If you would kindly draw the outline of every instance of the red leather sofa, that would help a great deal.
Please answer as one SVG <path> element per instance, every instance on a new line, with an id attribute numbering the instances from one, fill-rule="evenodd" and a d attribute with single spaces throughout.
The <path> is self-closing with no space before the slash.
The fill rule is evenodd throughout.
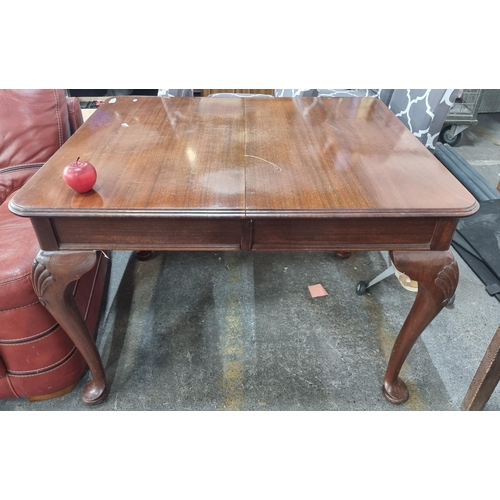
<path id="1" fill-rule="evenodd" d="M 31 401 L 56 397 L 66 394 L 74 388 L 86 370 L 86 363 L 64 331 L 39 301 L 33 289 L 31 275 L 32 263 L 39 249 L 39 245 L 29 219 L 16 216 L 8 210 L 8 203 L 18 189 L 37 171 L 84 121 L 78 100 L 67 96 L 65 90 L 45 89 L 41 90 L 0 90 L 0 246 L 1 250 L 0 267 L 0 398 L 27 398 Z M 107 268 L 107 260 L 100 255 L 96 266 L 73 285 L 73 294 L 91 332 L 94 336 L 96 327 Z"/>

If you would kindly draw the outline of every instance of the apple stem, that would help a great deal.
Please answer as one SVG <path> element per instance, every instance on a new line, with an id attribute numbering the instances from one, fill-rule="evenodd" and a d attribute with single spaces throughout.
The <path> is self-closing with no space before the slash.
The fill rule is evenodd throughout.
<path id="1" fill-rule="evenodd" d="M 76 161 L 77 162 L 78 162 L 80 157 L 78 157 Z"/>

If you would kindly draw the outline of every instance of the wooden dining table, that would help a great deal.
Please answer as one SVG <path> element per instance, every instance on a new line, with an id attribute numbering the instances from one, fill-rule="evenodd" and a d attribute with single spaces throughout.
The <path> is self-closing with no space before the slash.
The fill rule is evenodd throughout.
<path id="1" fill-rule="evenodd" d="M 415 302 L 394 344 L 382 386 L 384 397 L 393 404 L 402 404 L 410 397 L 405 383 L 399 378 L 401 367 L 418 336 L 454 295 L 460 272 L 449 245 L 459 218 L 471 215 L 479 208 L 474 198 L 379 99 L 371 98 L 180 98 L 123 96 L 107 100 L 17 193 L 8 207 L 14 214 L 30 218 L 41 248 L 33 263 L 33 286 L 41 301 L 65 330 L 87 362 L 92 376 L 82 391 L 82 402 L 91 405 L 104 401 L 109 390 L 99 352 L 73 300 L 70 284 L 92 268 L 100 250 L 217 251 L 389 251 L 396 268 L 419 283 Z M 62 175 L 65 166 L 79 158 L 94 164 L 98 179 L 92 191 L 80 195 L 66 185 Z"/>

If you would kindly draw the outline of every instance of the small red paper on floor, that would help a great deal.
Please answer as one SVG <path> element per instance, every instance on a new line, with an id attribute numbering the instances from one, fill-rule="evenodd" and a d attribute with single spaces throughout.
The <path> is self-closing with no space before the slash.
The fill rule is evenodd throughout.
<path id="1" fill-rule="evenodd" d="M 311 294 L 312 298 L 323 296 L 327 296 L 329 294 L 328 293 L 321 284 L 315 284 L 317 285 L 312 285 L 308 287 Z"/>

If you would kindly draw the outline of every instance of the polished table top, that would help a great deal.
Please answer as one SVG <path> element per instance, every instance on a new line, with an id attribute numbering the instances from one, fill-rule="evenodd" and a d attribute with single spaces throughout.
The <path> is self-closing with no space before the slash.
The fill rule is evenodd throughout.
<path id="1" fill-rule="evenodd" d="M 21 216 L 106 216 L 155 215 L 182 217 L 386 217 L 462 217 L 473 213 L 479 208 L 474 198 L 406 128 L 381 101 L 371 98 L 278 98 L 274 99 L 238 98 L 172 98 L 124 96 L 106 101 L 92 116 L 17 194 L 9 208 Z M 98 172 L 98 179 L 93 191 L 82 195 L 71 190 L 62 179 L 63 168 L 78 157 L 92 163 Z"/>

